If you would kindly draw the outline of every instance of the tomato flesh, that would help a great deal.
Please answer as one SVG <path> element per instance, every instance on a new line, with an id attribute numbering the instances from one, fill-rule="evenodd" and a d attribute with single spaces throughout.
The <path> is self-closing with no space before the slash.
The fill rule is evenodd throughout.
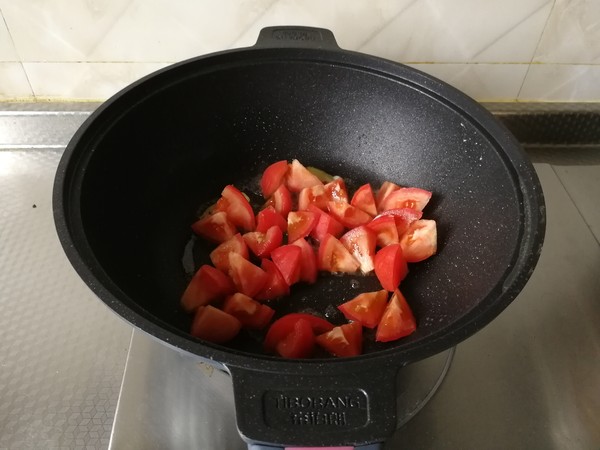
<path id="1" fill-rule="evenodd" d="M 287 225 L 288 233 L 288 242 L 292 243 L 298 239 L 308 236 L 318 222 L 318 216 L 315 212 L 309 211 L 291 211 L 288 215 L 288 221 Z"/>
<path id="2" fill-rule="evenodd" d="M 371 221 L 372 217 L 365 212 L 347 203 L 339 202 L 328 202 L 328 209 L 331 215 L 346 227 L 351 229 L 366 224 Z"/>
<path id="3" fill-rule="evenodd" d="M 265 198 L 269 198 L 285 180 L 288 170 L 288 163 L 285 159 L 274 163 L 267 167 L 263 173 L 260 183 L 262 193 Z"/>
<path id="4" fill-rule="evenodd" d="M 264 347 L 266 351 L 270 352 L 274 351 L 278 342 L 280 341 L 292 331 L 296 323 L 301 320 L 309 324 L 312 333 L 318 335 L 329 331 L 333 329 L 335 326 L 326 320 L 311 314 L 301 313 L 290 313 L 281 317 L 272 323 L 264 339 Z"/>
<path id="5" fill-rule="evenodd" d="M 316 185 L 321 185 L 323 184 L 316 175 L 312 173 L 295 158 L 289 166 L 286 182 L 287 186 L 291 192 L 299 192 L 305 188 L 309 188 Z"/>
<path id="6" fill-rule="evenodd" d="M 232 281 L 226 274 L 215 268 L 209 265 L 203 265 L 198 270 L 186 288 L 181 299 L 181 304 L 186 311 L 190 312 L 213 301 L 217 300 L 235 292 L 235 287 Z"/>
<path id="7" fill-rule="evenodd" d="M 310 357 L 313 352 L 315 341 L 315 337 L 309 322 L 303 319 L 299 319 L 293 326 L 293 330 L 278 342 L 275 347 L 276 352 L 282 357 L 294 359 Z"/>
<path id="8" fill-rule="evenodd" d="M 257 214 L 256 219 L 257 223 L 256 227 L 256 231 L 264 233 L 273 226 L 278 226 L 283 233 L 287 232 L 287 222 L 282 215 L 277 212 L 273 206 L 268 206 Z"/>
<path id="9" fill-rule="evenodd" d="M 337 238 L 338 238 L 344 233 L 344 226 L 327 213 L 319 209 L 313 205 L 309 205 L 309 210 L 316 213 L 318 216 L 318 220 L 310 234 L 310 236 L 321 242 L 325 237 L 325 235 L 330 234 Z"/>
<path id="10" fill-rule="evenodd" d="M 351 273 L 355 272 L 359 269 L 360 264 L 352 255 L 340 241 L 330 234 L 326 234 L 320 244 L 318 251 L 318 266 L 320 270 L 331 272 L 336 272 Z"/>
<path id="11" fill-rule="evenodd" d="M 288 286 L 291 286 L 300 280 L 301 266 L 302 250 L 297 246 L 290 244 L 279 247 L 271 252 L 271 257 L 284 279 Z"/>
<path id="12" fill-rule="evenodd" d="M 432 192 L 417 188 L 410 187 L 412 188 L 401 188 L 393 191 L 384 198 L 380 205 L 380 210 L 383 211 L 390 209 L 409 208 L 422 211 L 429 201 L 432 195 Z"/>
<path id="13" fill-rule="evenodd" d="M 359 263 L 361 272 L 366 274 L 374 270 L 374 260 L 377 238 L 375 233 L 370 229 L 365 226 L 359 226 L 345 233 L 340 239 L 340 241 Z"/>
<path id="14" fill-rule="evenodd" d="M 400 244 L 393 244 L 385 247 L 378 251 L 375 256 L 374 263 L 375 273 L 383 288 L 388 291 L 395 291 L 398 287 L 400 283 L 406 276 L 408 272 L 408 267 L 406 261 L 403 256 L 403 252 Z"/>
<path id="15" fill-rule="evenodd" d="M 362 326 L 373 329 L 378 325 L 387 305 L 388 299 L 388 291 L 384 290 L 363 293 L 337 307 L 349 321 L 350 320 L 360 323 Z"/>
<path id="16" fill-rule="evenodd" d="M 222 192 L 222 196 L 227 202 L 226 211 L 228 219 L 236 226 L 241 228 L 247 231 L 251 231 L 255 229 L 255 216 L 252 207 L 244 195 L 233 185 L 227 185 Z"/>
<path id="17" fill-rule="evenodd" d="M 274 225 L 265 232 L 267 233 L 257 232 L 250 232 L 243 235 L 244 240 L 254 255 L 258 257 L 266 257 L 270 256 L 271 252 L 282 244 L 283 240 L 283 233 L 277 225 Z"/>
<path id="18" fill-rule="evenodd" d="M 286 218 L 288 214 L 292 208 L 292 200 L 291 193 L 283 183 L 273 194 L 266 203 L 265 207 L 272 206 L 282 217 Z"/>
<path id="19" fill-rule="evenodd" d="M 324 185 L 321 184 L 310 187 L 302 189 L 298 196 L 298 210 L 302 211 L 308 209 L 309 205 L 313 205 L 320 209 L 325 210 L 327 209 L 328 197 L 326 193 Z"/>
<path id="20" fill-rule="evenodd" d="M 400 189 L 400 186 L 392 182 L 388 181 L 384 181 L 382 184 L 375 197 L 377 209 L 378 211 L 382 211 L 382 204 L 384 200 L 390 193 L 396 191 L 394 190 Z"/>
<path id="21" fill-rule="evenodd" d="M 267 280 L 261 291 L 254 297 L 259 300 L 270 300 L 289 295 L 290 289 L 288 285 L 274 263 L 270 260 L 264 258 L 261 262 L 261 267 L 268 275 Z"/>
<path id="22" fill-rule="evenodd" d="M 348 203 L 348 192 L 344 180 L 338 177 L 332 181 L 328 183 L 324 186 L 325 190 L 328 200 L 333 202 Z"/>
<path id="23" fill-rule="evenodd" d="M 362 327 L 360 323 L 356 322 L 350 323 L 335 327 L 330 331 L 316 337 L 316 343 L 334 356 L 341 357 L 348 357 L 360 355 L 362 352 Z"/>
<path id="24" fill-rule="evenodd" d="M 377 215 L 377 209 L 371 185 L 367 183 L 358 188 L 355 192 L 351 200 L 350 204 L 358 208 L 372 216 Z"/>
<path id="25" fill-rule="evenodd" d="M 238 254 L 236 253 L 229 253 L 229 266 L 230 264 L 229 274 L 233 281 L 238 291 L 251 297 L 253 297 L 260 292 L 263 287 L 267 282 L 269 277 L 266 272 Z"/>
<path id="26" fill-rule="evenodd" d="M 226 241 L 235 235 L 237 232 L 236 226 L 228 220 L 227 214 L 223 211 L 219 211 L 211 215 L 201 218 L 192 225 L 192 230 L 200 236 L 214 243 L 221 243 Z"/>
<path id="27" fill-rule="evenodd" d="M 401 238 L 400 242 L 406 261 L 411 262 L 419 262 L 428 258 L 437 252 L 437 234 L 436 221 L 422 219 L 413 222 Z"/>
<path id="28" fill-rule="evenodd" d="M 236 253 L 240 255 L 245 259 L 249 259 L 249 254 L 247 246 L 242 236 L 238 233 L 233 236 L 233 237 L 219 245 L 209 254 L 212 264 L 218 269 L 226 273 L 230 271 L 229 253 Z"/>
<path id="29" fill-rule="evenodd" d="M 390 216 L 394 218 L 396 225 L 398 237 L 401 238 L 403 234 L 407 231 L 410 225 L 417 220 L 421 219 L 422 215 L 421 211 L 411 208 L 398 208 L 396 209 L 392 209 L 386 210 L 380 213 L 375 219 L 382 217 Z"/>
<path id="30" fill-rule="evenodd" d="M 399 290 L 395 290 L 383 314 L 376 331 L 376 341 L 381 342 L 386 342 L 393 341 L 411 334 L 416 330 L 416 321 L 412 312 L 406 300 Z"/>
<path id="31" fill-rule="evenodd" d="M 392 216 L 378 216 L 366 225 L 370 229 L 376 234 L 376 245 L 380 247 L 384 247 L 388 245 L 399 243 L 399 236 L 395 218 Z"/>
<path id="32" fill-rule="evenodd" d="M 237 318 L 241 323 L 243 327 L 251 329 L 263 329 L 269 324 L 275 312 L 273 309 L 266 305 L 260 303 L 242 293 L 237 293 L 225 299 L 222 308 L 223 311 Z"/>
<path id="33" fill-rule="evenodd" d="M 214 343 L 224 343 L 233 339 L 239 332 L 241 328 L 241 323 L 238 319 L 227 313 L 210 305 L 198 307 L 192 324 L 191 335 Z"/>
<path id="34" fill-rule="evenodd" d="M 310 284 L 312 284 L 316 282 L 318 274 L 317 259 L 316 253 L 312 247 L 304 238 L 301 238 L 295 241 L 291 244 L 298 246 L 302 251 L 300 266 L 300 280 Z"/>

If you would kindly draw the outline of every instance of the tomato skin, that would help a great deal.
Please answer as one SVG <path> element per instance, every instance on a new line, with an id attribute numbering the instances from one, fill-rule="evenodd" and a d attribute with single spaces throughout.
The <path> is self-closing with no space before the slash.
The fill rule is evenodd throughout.
<path id="1" fill-rule="evenodd" d="M 318 215 L 311 211 L 290 211 L 287 218 L 288 242 L 291 243 L 301 238 L 308 236 L 318 222 Z"/>
<path id="2" fill-rule="evenodd" d="M 298 246 L 302 251 L 300 266 L 300 281 L 312 284 L 316 282 L 318 274 L 317 261 L 317 257 L 315 252 L 311 245 L 303 238 L 294 241 L 292 245 Z"/>
<path id="3" fill-rule="evenodd" d="M 290 313 L 281 317 L 272 323 L 264 339 L 264 348 L 267 352 L 271 352 L 275 351 L 277 344 L 294 329 L 294 326 L 297 322 L 302 321 L 308 323 L 312 333 L 318 335 L 330 331 L 334 328 L 334 325 L 326 320 L 311 314 L 299 313 Z"/>
<path id="4" fill-rule="evenodd" d="M 378 251 L 375 256 L 374 263 L 375 273 L 383 288 L 388 291 L 395 291 L 398 287 L 400 283 L 406 276 L 408 272 L 408 267 L 401 248 L 400 244 L 393 244 L 385 247 Z"/>
<path id="5" fill-rule="evenodd" d="M 356 322 L 350 323 L 335 327 L 330 331 L 316 337 L 316 343 L 334 356 L 341 357 L 359 356 L 362 352 L 362 327 L 360 323 Z"/>
<path id="6" fill-rule="evenodd" d="M 186 311 L 191 312 L 198 308 L 235 292 L 235 287 L 231 279 L 225 274 L 219 270 L 209 265 L 202 265 L 195 274 L 182 295 L 181 302 L 182 306 Z"/>
<path id="7" fill-rule="evenodd" d="M 202 218 L 192 224 L 192 230 L 200 236 L 214 243 L 221 243 L 226 241 L 235 235 L 237 232 L 235 225 L 230 222 L 225 211 L 219 211 L 215 213 Z"/>
<path id="8" fill-rule="evenodd" d="M 399 242 L 398 230 L 396 225 L 396 221 L 393 216 L 386 216 L 380 215 L 367 224 L 366 226 L 376 234 L 376 242 L 377 246 L 382 247 L 393 244 L 398 244 Z"/>
<path id="9" fill-rule="evenodd" d="M 360 209 L 368 214 L 372 216 L 377 216 L 377 209 L 371 185 L 368 183 L 359 187 L 355 192 L 351 200 L 350 204 Z"/>
<path id="10" fill-rule="evenodd" d="M 360 264 L 344 246 L 340 241 L 330 234 L 327 234 L 320 243 L 317 260 L 319 269 L 330 272 L 354 273 L 359 269 Z"/>
<path id="11" fill-rule="evenodd" d="M 267 282 L 269 278 L 266 272 L 238 254 L 233 252 L 229 254 L 229 265 L 230 263 L 229 275 L 232 279 L 238 291 L 251 297 L 253 297 L 260 292 L 263 287 Z"/>
<path id="12" fill-rule="evenodd" d="M 293 330 L 289 333 L 276 344 L 275 349 L 278 354 L 283 357 L 292 359 L 307 358 L 311 356 L 313 352 L 315 341 L 315 337 L 309 322 L 303 319 L 299 319 L 293 326 Z"/>
<path id="13" fill-rule="evenodd" d="M 276 265 L 287 284 L 291 286 L 300 280 L 302 251 L 298 246 L 290 244 L 284 245 L 274 250 L 271 255 L 271 259 Z"/>
<path id="14" fill-rule="evenodd" d="M 340 241 L 344 246 L 354 257 L 359 262 L 361 272 L 366 274 L 374 270 L 374 259 L 377 240 L 376 234 L 370 229 L 365 226 L 359 226 L 345 233 L 340 239 Z"/>
<path id="15" fill-rule="evenodd" d="M 255 216 L 251 205 L 241 192 L 234 185 L 227 185 L 222 192 L 222 196 L 227 202 L 226 210 L 228 218 L 234 225 L 241 228 L 246 231 L 250 231 L 254 230 L 256 225 L 255 220 Z"/>
<path id="16" fill-rule="evenodd" d="M 263 173 L 260 183 L 261 188 L 264 198 L 269 198 L 276 190 L 284 182 L 288 172 L 288 163 L 285 159 L 274 163 L 267 167 Z"/>
<path id="17" fill-rule="evenodd" d="M 268 277 L 267 281 L 259 293 L 254 297 L 258 300 L 270 300 L 289 295 L 290 289 L 277 267 L 271 260 L 263 259 L 261 262 L 261 268 L 267 273 Z"/>
<path id="18" fill-rule="evenodd" d="M 412 312 L 406 300 L 399 290 L 395 290 L 382 316 L 376 332 L 376 341 L 381 342 L 386 342 L 393 341 L 411 334 L 416 330 L 416 321 Z"/>
<path id="19" fill-rule="evenodd" d="M 196 312 L 191 329 L 191 335 L 214 343 L 224 343 L 229 341 L 235 337 L 239 332 L 241 328 L 241 324 L 238 319 L 223 311 L 210 305 L 199 307 Z"/>
<path id="20" fill-rule="evenodd" d="M 292 200 L 291 193 L 283 183 L 273 194 L 266 203 L 264 207 L 271 206 L 285 219 L 292 208 Z"/>
<path id="21" fill-rule="evenodd" d="M 274 249 L 280 246 L 283 241 L 283 233 L 277 225 L 274 225 L 265 232 L 267 233 L 255 232 L 250 232 L 243 235 L 243 239 L 256 257 L 268 257 Z"/>
<path id="22" fill-rule="evenodd" d="M 247 246 L 242 236 L 238 232 L 230 239 L 222 243 L 213 250 L 209 255 L 212 263 L 218 269 L 226 273 L 230 271 L 229 253 L 237 253 L 247 260 L 249 258 L 249 254 Z"/>
<path id="23" fill-rule="evenodd" d="M 309 205 L 309 211 L 315 212 L 318 216 L 317 223 L 309 235 L 319 241 L 322 241 L 325 237 L 325 235 L 330 234 L 337 238 L 338 238 L 344 233 L 344 226 L 331 216 L 313 205 Z"/>
<path id="24" fill-rule="evenodd" d="M 393 191 L 384 198 L 380 205 L 380 210 L 383 211 L 391 209 L 408 208 L 415 209 L 419 211 L 422 211 L 429 201 L 433 193 L 419 188 L 409 187 L 405 187 Z"/>
<path id="25" fill-rule="evenodd" d="M 362 326 L 373 329 L 378 325 L 386 307 L 388 302 L 388 291 L 384 290 L 363 293 L 337 307 L 349 321 L 351 320 L 361 324 Z"/>
<path id="26" fill-rule="evenodd" d="M 298 196 L 298 210 L 308 210 L 309 205 L 313 205 L 322 210 L 326 210 L 327 208 L 328 197 L 325 190 L 325 186 L 321 184 L 306 188 L 301 190 Z"/>
<path id="27" fill-rule="evenodd" d="M 418 210 L 410 208 L 398 208 L 396 209 L 392 209 L 386 210 L 380 213 L 375 219 L 381 217 L 390 216 L 394 217 L 396 225 L 398 237 L 401 238 L 403 234 L 407 231 L 410 225 L 417 220 L 421 219 L 423 213 Z"/>
<path id="28" fill-rule="evenodd" d="M 309 188 L 316 185 L 322 185 L 323 183 L 303 165 L 295 158 L 289 166 L 286 182 L 288 189 L 292 192 L 299 192 L 305 188 Z"/>
<path id="29" fill-rule="evenodd" d="M 338 177 L 332 181 L 328 183 L 324 186 L 327 197 L 329 201 L 333 202 L 348 203 L 348 192 L 345 183 L 343 179 Z"/>
<path id="30" fill-rule="evenodd" d="M 273 206 L 268 206 L 257 213 L 256 219 L 257 223 L 256 227 L 256 231 L 264 233 L 273 226 L 278 226 L 283 233 L 287 232 L 287 221 L 277 212 Z"/>
<path id="31" fill-rule="evenodd" d="M 388 181 L 384 181 L 381 186 L 377 193 L 375 198 L 376 202 L 377 209 L 380 213 L 382 210 L 382 204 L 384 199 L 392 192 L 396 190 L 400 189 L 400 186 L 392 182 Z"/>
<path id="32" fill-rule="evenodd" d="M 226 298 L 222 307 L 223 311 L 237 318 L 241 323 L 243 327 L 251 329 L 263 329 L 269 324 L 275 312 L 273 309 L 266 305 L 264 305 L 241 293 L 237 293 Z"/>
<path id="33" fill-rule="evenodd" d="M 368 223 L 373 219 L 370 215 L 363 211 L 347 203 L 339 202 L 328 202 L 328 209 L 330 214 L 344 226 L 351 229 Z"/>
<path id="34" fill-rule="evenodd" d="M 412 223 L 400 240 L 400 245 L 402 248 L 406 261 L 411 262 L 419 262 L 428 258 L 437 252 L 437 234 L 436 221 L 421 219 Z"/>

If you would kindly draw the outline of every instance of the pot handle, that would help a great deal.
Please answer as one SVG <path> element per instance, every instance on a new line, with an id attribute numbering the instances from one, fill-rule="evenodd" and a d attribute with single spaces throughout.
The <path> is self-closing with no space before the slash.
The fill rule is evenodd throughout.
<path id="1" fill-rule="evenodd" d="M 399 367 L 370 367 L 368 371 L 363 368 L 347 367 L 341 369 L 334 375 L 303 374 L 301 369 L 296 371 L 272 372 L 252 368 L 228 367 L 232 378 L 238 431 L 252 450 L 301 449 L 290 444 L 298 444 L 311 447 L 349 445 L 339 450 L 375 450 L 381 448 L 378 443 L 384 442 L 396 429 L 396 378 Z"/>
<path id="2" fill-rule="evenodd" d="M 340 50 L 333 34 L 330 30 L 319 28 L 296 26 L 278 26 L 274 27 L 264 27 L 260 32 L 255 47 L 264 48 L 304 48 L 331 49 Z"/>

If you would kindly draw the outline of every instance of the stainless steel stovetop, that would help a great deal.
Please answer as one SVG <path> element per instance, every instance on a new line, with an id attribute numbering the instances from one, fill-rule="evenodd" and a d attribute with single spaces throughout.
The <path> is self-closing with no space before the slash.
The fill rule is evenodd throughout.
<path id="1" fill-rule="evenodd" d="M 57 164 L 69 138 L 97 104 L 0 104 L 0 449 L 40 448 L 99 449 L 246 449 L 235 428 L 231 383 L 227 375 L 163 345 L 123 322 L 94 297 L 72 269 L 62 251 L 54 230 L 51 206 L 52 183 Z M 399 376 L 399 416 L 406 420 L 387 444 L 385 449 L 507 449 L 600 449 L 600 207 L 600 143 L 582 137 L 582 119 L 570 104 L 566 116 L 559 111 L 552 126 L 527 113 L 522 120 L 511 112 L 511 105 L 489 105 L 525 141 L 539 132 L 541 146 L 528 146 L 546 195 L 548 222 L 546 240 L 541 259 L 528 285 L 508 309 L 487 327 L 457 347 L 453 360 L 449 351 L 402 370 Z M 566 139 L 559 147 L 542 139 Z M 578 148 L 564 145 L 576 141 Z"/>

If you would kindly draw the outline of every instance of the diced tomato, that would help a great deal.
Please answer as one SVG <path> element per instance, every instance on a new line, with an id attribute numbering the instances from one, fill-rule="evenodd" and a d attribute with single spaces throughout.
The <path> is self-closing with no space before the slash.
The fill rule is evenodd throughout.
<path id="1" fill-rule="evenodd" d="M 203 265 L 197 271 L 184 292 L 181 299 L 181 303 L 184 309 L 189 312 L 193 311 L 200 306 L 203 306 L 215 300 L 217 300 L 235 292 L 235 287 L 231 279 L 224 273 L 209 265 Z"/>
<path id="2" fill-rule="evenodd" d="M 340 272 L 351 273 L 355 272 L 359 269 L 360 264 L 345 247 L 340 241 L 330 234 L 326 234 L 320 244 L 318 251 L 318 266 L 320 270 L 331 272 Z"/>
<path id="3" fill-rule="evenodd" d="M 191 335 L 215 343 L 224 343 L 229 341 L 235 337 L 239 332 L 241 328 L 241 324 L 239 320 L 231 315 L 221 310 L 210 305 L 199 307 L 196 312 L 191 329 Z"/>
<path id="4" fill-rule="evenodd" d="M 323 240 L 326 234 L 330 234 L 337 238 L 343 234 L 344 230 L 344 226 L 335 219 L 332 216 L 313 205 L 309 205 L 309 211 L 315 212 L 318 216 L 317 223 L 309 235 L 319 241 Z"/>
<path id="5" fill-rule="evenodd" d="M 323 184 L 318 177 L 313 174 L 304 166 L 298 160 L 294 159 L 291 164 L 290 163 L 286 181 L 287 186 L 291 192 L 299 192 L 305 188 Z"/>
<path id="6" fill-rule="evenodd" d="M 273 194 L 265 204 L 266 207 L 271 206 L 285 219 L 292 208 L 292 199 L 290 191 L 282 184 Z"/>
<path id="7" fill-rule="evenodd" d="M 312 330 L 309 322 L 303 319 L 300 319 L 295 323 L 291 332 L 289 333 L 278 342 L 275 347 L 276 352 L 281 356 L 285 358 L 291 358 L 295 359 L 300 358 L 307 358 L 311 356 L 313 352 L 315 340 L 314 332 Z"/>
<path id="8" fill-rule="evenodd" d="M 330 331 L 316 337 L 316 343 L 334 356 L 341 357 L 348 357 L 360 355 L 362 352 L 362 327 L 360 323 L 356 322 L 352 322 L 334 328 Z"/>
<path id="9" fill-rule="evenodd" d="M 192 229 L 195 233 L 208 240 L 217 243 L 223 242 L 234 236 L 237 232 L 236 226 L 229 221 L 225 212 L 220 211 L 211 215 L 204 217 L 197 221 L 192 225 Z"/>
<path id="10" fill-rule="evenodd" d="M 364 225 L 371 221 L 372 217 L 365 212 L 347 203 L 339 202 L 328 202 L 328 209 L 331 215 L 343 225 L 347 228 L 354 228 L 361 225 Z"/>
<path id="11" fill-rule="evenodd" d="M 240 255 L 245 259 L 249 259 L 249 254 L 247 246 L 242 236 L 238 232 L 230 239 L 217 246 L 210 254 L 210 258 L 214 266 L 218 269 L 228 274 L 230 268 L 229 255 L 232 252 Z"/>
<path id="12" fill-rule="evenodd" d="M 277 344 L 289 334 L 293 331 L 295 324 L 300 321 L 306 322 L 309 326 L 312 333 L 319 335 L 332 330 L 335 326 L 326 320 L 311 314 L 299 313 L 292 313 L 283 316 L 275 321 L 270 327 L 264 339 L 264 347 L 266 351 L 271 352 L 275 351 Z"/>
<path id="13" fill-rule="evenodd" d="M 351 200 L 351 205 L 356 207 L 367 213 L 372 216 L 377 215 L 377 209 L 371 185 L 367 183 L 358 188 L 354 194 Z"/>
<path id="14" fill-rule="evenodd" d="M 222 192 L 222 197 L 227 200 L 227 205 L 226 210 L 227 216 L 231 223 L 238 227 L 239 227 L 246 231 L 251 231 L 255 229 L 255 216 L 251 205 L 244 195 L 236 188 L 232 185 L 227 185 Z"/>
<path id="15" fill-rule="evenodd" d="M 374 260 L 377 237 L 373 231 L 365 226 L 359 226 L 345 233 L 340 239 L 340 241 L 344 246 L 354 257 L 360 264 L 360 269 L 365 275 L 374 269 Z"/>
<path id="16" fill-rule="evenodd" d="M 285 159 L 274 163 L 267 167 L 263 173 L 260 183 L 262 192 L 265 198 L 269 198 L 276 190 L 279 186 L 285 182 L 285 179 L 288 172 L 288 163 Z"/>
<path id="17" fill-rule="evenodd" d="M 375 273 L 382 286 L 385 290 L 392 291 L 396 290 L 401 282 L 406 276 L 408 272 L 408 267 L 406 261 L 403 256 L 403 252 L 400 244 L 392 244 L 383 248 L 376 253 L 374 260 Z"/>
<path id="18" fill-rule="evenodd" d="M 241 293 L 237 293 L 228 297 L 223 304 L 222 309 L 225 312 L 237 318 L 241 323 L 243 327 L 251 329 L 263 329 L 268 325 L 272 318 L 275 311 L 268 306 L 264 305 Z"/>
<path id="19" fill-rule="evenodd" d="M 285 218 L 275 210 L 274 206 L 268 206 L 257 214 L 256 219 L 257 223 L 256 227 L 256 231 L 264 233 L 273 226 L 278 226 L 283 233 L 287 232 L 287 222 Z"/>
<path id="20" fill-rule="evenodd" d="M 379 322 L 387 305 L 388 297 L 388 291 L 384 290 L 363 293 L 337 307 L 348 320 L 352 320 L 368 328 L 375 328 Z"/>
<path id="21" fill-rule="evenodd" d="M 229 254 L 229 263 L 230 267 L 229 274 L 233 281 L 238 291 L 251 297 L 253 297 L 260 292 L 263 287 L 267 282 L 269 278 L 266 272 L 238 254 L 233 252 Z"/>
<path id="22" fill-rule="evenodd" d="M 309 205 L 314 205 L 318 208 L 323 210 L 327 210 L 328 197 L 326 193 L 324 185 L 321 184 L 310 187 L 302 189 L 299 194 L 298 199 L 298 210 L 307 210 Z"/>
<path id="23" fill-rule="evenodd" d="M 259 300 L 270 300 L 289 295 L 290 289 L 276 265 L 270 260 L 262 258 L 261 267 L 267 274 L 269 278 L 259 293 L 254 297 Z"/>
<path id="24" fill-rule="evenodd" d="M 396 225 L 396 219 L 392 216 L 386 216 L 380 215 L 372 220 L 372 221 L 365 226 L 372 230 L 376 233 L 376 240 L 377 246 L 382 247 L 393 244 L 398 244 L 399 240 L 398 231 Z"/>
<path id="25" fill-rule="evenodd" d="M 395 219 L 398 236 L 400 239 L 402 236 L 413 222 L 420 219 L 423 213 L 418 210 L 410 208 L 400 208 L 398 209 L 392 209 L 383 211 L 380 215 L 376 217 L 391 216 Z"/>
<path id="26" fill-rule="evenodd" d="M 422 219 L 413 222 L 401 238 L 400 242 L 406 261 L 411 262 L 418 262 L 428 258 L 436 253 L 437 249 L 437 234 L 436 221 Z"/>
<path id="27" fill-rule="evenodd" d="M 411 334 L 416 330 L 416 321 L 412 312 L 406 300 L 399 290 L 395 290 L 383 314 L 376 331 L 376 341 L 381 342 L 389 342 Z"/>
<path id="28" fill-rule="evenodd" d="M 272 252 L 271 257 L 287 284 L 291 286 L 299 281 L 300 277 L 301 267 L 302 250 L 297 246 L 290 244 L 279 247 Z"/>
<path id="29" fill-rule="evenodd" d="M 317 257 L 313 248 L 303 237 L 293 242 L 293 244 L 299 247 L 302 251 L 300 267 L 300 281 L 303 281 L 312 284 L 316 282 L 318 273 L 317 264 Z"/>
<path id="30" fill-rule="evenodd" d="M 327 197 L 330 201 L 335 202 L 348 203 L 348 192 L 344 180 L 337 176 L 334 180 L 324 185 Z"/>
<path id="31" fill-rule="evenodd" d="M 396 184 L 389 181 L 384 181 L 381 186 L 376 195 L 376 200 L 377 210 L 380 211 L 382 210 L 381 207 L 383 200 L 392 192 L 400 188 L 400 186 Z"/>
<path id="32" fill-rule="evenodd" d="M 288 242 L 292 243 L 298 239 L 308 236 L 318 222 L 318 215 L 311 211 L 290 211 L 287 218 Z"/>
<path id="33" fill-rule="evenodd" d="M 243 235 L 243 238 L 247 245 L 254 254 L 259 257 L 269 257 L 273 250 L 281 245 L 283 241 L 283 233 L 277 225 L 274 225 L 265 232 L 267 233 L 257 232 L 250 232 Z"/>
<path id="34" fill-rule="evenodd" d="M 395 190 L 385 197 L 379 206 L 379 210 L 383 211 L 391 209 L 410 208 L 422 211 L 429 201 L 432 195 L 432 192 L 417 188 L 412 187 L 410 188 L 402 188 Z"/>

